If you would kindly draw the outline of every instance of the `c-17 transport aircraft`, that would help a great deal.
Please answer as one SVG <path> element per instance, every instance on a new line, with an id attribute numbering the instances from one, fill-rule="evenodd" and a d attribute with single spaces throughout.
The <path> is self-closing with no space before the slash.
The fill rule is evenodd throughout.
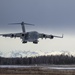
<path id="1" fill-rule="evenodd" d="M 13 38 L 20 37 L 21 40 L 22 38 L 22 43 L 33 42 L 34 44 L 38 44 L 39 41 L 38 40 L 39 38 L 43 38 L 41 39 L 46 38 L 44 39 L 48 38 L 53 39 L 55 37 L 59 38 L 63 38 L 63 35 L 61 36 L 50 35 L 42 33 L 38 33 L 37 31 L 26 32 L 24 24 L 25 25 L 30 25 L 34 26 L 34 24 L 31 24 L 22 22 L 20 23 L 9 23 L 12 24 L 21 24 L 22 28 L 22 32 L 20 33 L 14 33 L 4 34 L 0 34 L 0 36 Z"/>

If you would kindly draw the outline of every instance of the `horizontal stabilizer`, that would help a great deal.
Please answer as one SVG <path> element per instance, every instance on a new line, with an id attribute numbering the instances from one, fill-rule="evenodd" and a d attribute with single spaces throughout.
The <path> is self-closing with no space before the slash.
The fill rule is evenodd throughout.
<path id="1" fill-rule="evenodd" d="M 23 22 L 19 23 L 9 23 L 9 25 L 15 25 L 19 24 L 24 25 L 30 25 L 34 26 L 34 24 L 26 23 Z"/>
<path id="2" fill-rule="evenodd" d="M 20 23 L 8 23 L 11 25 L 16 25 L 20 24 L 22 26 L 22 30 L 24 34 L 26 31 L 25 30 L 25 26 L 23 25 L 29 25 L 34 26 L 34 24 L 26 23 L 22 22 Z"/>

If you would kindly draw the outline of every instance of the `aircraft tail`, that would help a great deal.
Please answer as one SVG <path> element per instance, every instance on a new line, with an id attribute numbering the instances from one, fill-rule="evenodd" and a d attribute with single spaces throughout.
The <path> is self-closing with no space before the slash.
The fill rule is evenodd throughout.
<path id="1" fill-rule="evenodd" d="M 25 25 L 30 25 L 34 26 L 34 24 L 31 24 L 22 22 L 20 23 L 9 23 L 12 24 L 21 24 L 22 28 L 22 32 L 25 33 L 26 32 L 24 24 Z"/>

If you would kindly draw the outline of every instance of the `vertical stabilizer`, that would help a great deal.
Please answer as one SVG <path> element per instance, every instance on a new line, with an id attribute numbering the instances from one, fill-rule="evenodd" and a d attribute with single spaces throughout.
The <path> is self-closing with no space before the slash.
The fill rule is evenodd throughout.
<path id="1" fill-rule="evenodd" d="M 23 25 L 30 25 L 34 26 L 34 24 L 26 23 L 23 22 L 19 23 L 9 23 L 12 24 L 21 24 L 22 28 L 22 32 L 25 33 L 26 33 L 25 26 Z"/>
<path id="2" fill-rule="evenodd" d="M 22 32 L 25 33 L 26 32 L 25 29 L 24 22 L 21 23 L 22 28 Z"/>

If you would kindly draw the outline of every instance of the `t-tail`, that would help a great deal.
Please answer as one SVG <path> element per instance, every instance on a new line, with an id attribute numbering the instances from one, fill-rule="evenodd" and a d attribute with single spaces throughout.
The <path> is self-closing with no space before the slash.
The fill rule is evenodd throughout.
<path id="1" fill-rule="evenodd" d="M 26 33 L 25 25 L 30 25 L 34 26 L 34 24 L 26 23 L 22 22 L 20 23 L 9 23 L 12 24 L 20 24 L 22 27 L 22 32 L 25 33 Z"/>

